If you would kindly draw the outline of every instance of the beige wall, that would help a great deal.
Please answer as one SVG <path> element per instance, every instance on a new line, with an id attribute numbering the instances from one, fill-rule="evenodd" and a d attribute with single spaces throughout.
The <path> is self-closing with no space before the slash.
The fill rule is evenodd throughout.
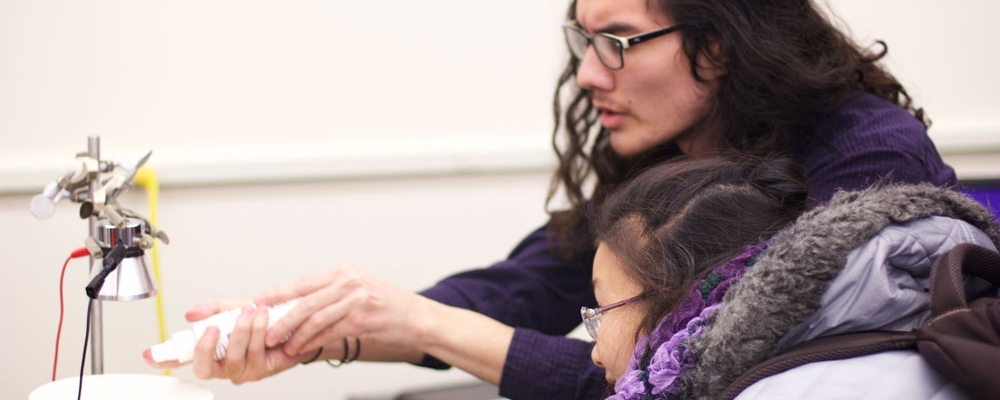
<path id="1" fill-rule="evenodd" d="M 148 149 L 163 184 L 159 221 L 174 241 L 161 249 L 168 330 L 184 328 L 183 311 L 204 298 L 248 297 L 274 284 L 342 262 L 352 262 L 415 291 L 450 273 L 501 259 L 527 231 L 544 222 L 543 202 L 552 160 L 548 146 L 550 93 L 564 53 L 558 27 L 566 0 L 324 1 L 257 1 L 93 2 L 0 0 L 0 305 L 1 398 L 19 399 L 48 380 L 57 318 L 59 267 L 69 251 L 81 244 L 87 228 L 70 203 L 61 203 L 53 219 L 38 222 L 27 212 L 29 197 L 70 167 L 73 154 L 85 149 L 87 135 L 100 135 L 105 156 L 136 158 Z M 935 120 L 931 135 L 962 177 L 1000 177 L 1000 100 L 992 69 L 999 64 L 1000 32 L 991 19 L 1000 13 L 1000 3 L 976 1 L 839 1 L 834 5 L 862 42 L 881 37 L 891 44 L 888 63 Z M 470 379 L 458 371 L 442 373 L 404 365 L 354 365 L 336 370 L 317 364 L 266 381 L 237 387 L 218 381 L 205 382 L 220 398 L 264 398 L 339 399 L 351 394 L 392 393 L 414 387 Z M 139 359 L 140 351 L 157 340 L 153 301 L 105 304 L 106 372 L 153 373 Z M 83 336 L 85 261 L 72 261 L 67 274 L 67 310 L 59 369 L 61 378 L 77 373 Z M 146 198 L 140 189 L 123 196 L 122 203 L 144 211 Z M 193 380 L 187 368 L 176 375 Z"/>

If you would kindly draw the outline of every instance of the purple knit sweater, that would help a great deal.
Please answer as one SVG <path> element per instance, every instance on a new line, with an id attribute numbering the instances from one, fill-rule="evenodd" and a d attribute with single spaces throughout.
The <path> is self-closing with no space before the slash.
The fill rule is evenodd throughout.
<path id="1" fill-rule="evenodd" d="M 489 267 L 460 273 L 447 278 L 421 293 L 442 303 L 476 311 L 516 328 L 508 353 L 500 385 L 500 395 L 512 399 L 600 399 L 609 393 L 603 370 L 592 363 L 590 355 L 593 344 L 563 337 L 580 324 L 579 307 L 596 305 L 591 286 L 591 268 L 594 252 L 580 254 L 570 260 L 562 260 L 551 253 L 546 242 L 545 226 L 529 234 L 511 253 L 507 259 Z M 922 125 L 906 111 L 887 101 L 866 93 L 855 96 L 833 112 L 817 120 L 810 134 L 793 155 L 801 164 L 809 186 L 812 206 L 825 202 L 839 189 L 847 190 L 864 188 L 886 176 L 893 182 L 917 183 L 928 182 L 940 185 L 956 184 L 954 169 L 945 165 Z M 428 355 L 422 364 L 429 367 L 446 368 L 445 364 Z"/>

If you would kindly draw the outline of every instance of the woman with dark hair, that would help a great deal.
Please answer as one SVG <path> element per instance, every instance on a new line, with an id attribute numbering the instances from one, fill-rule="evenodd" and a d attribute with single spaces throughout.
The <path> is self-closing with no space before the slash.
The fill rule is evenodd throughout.
<path id="1" fill-rule="evenodd" d="M 657 166 L 636 177 L 608 197 L 597 212 L 591 227 L 598 244 L 593 269 L 594 292 L 600 308 L 581 310 L 583 322 L 596 342 L 591 356 L 614 386 L 613 400 L 699 399 L 795 399 L 828 400 L 867 399 L 962 400 L 973 398 L 957 382 L 949 380 L 913 350 L 904 348 L 851 358 L 833 356 L 781 372 L 750 385 L 732 385 L 752 367 L 796 345 L 821 337 L 875 331 L 910 332 L 931 320 L 931 267 L 936 259 L 959 244 L 972 244 L 995 252 L 1000 243 L 1000 231 L 994 218 L 981 204 L 954 191 L 927 184 L 878 185 L 865 190 L 837 193 L 832 200 L 795 219 L 804 206 L 804 196 L 778 162 L 713 166 L 707 171 L 688 161 Z M 965 291 L 974 297 L 996 293 L 996 287 L 970 276 L 965 278 Z"/>
<path id="2" fill-rule="evenodd" d="M 590 343 L 564 337 L 580 323 L 575 316 L 578 306 L 596 304 L 590 289 L 594 244 L 583 219 L 587 209 L 637 173 L 679 155 L 702 155 L 731 150 L 757 155 L 779 153 L 801 163 L 812 206 L 826 202 L 836 190 L 866 187 L 879 180 L 955 184 L 954 171 L 944 163 L 926 133 L 926 117 L 911 105 L 905 89 L 877 63 L 885 51 L 874 54 L 858 46 L 830 24 L 810 0 L 581 0 L 571 3 L 564 32 L 572 56 L 559 81 L 554 103 L 556 121 L 553 142 L 559 161 L 547 201 L 566 195 L 568 209 L 552 210 L 549 223 L 529 234 L 505 260 L 486 268 L 459 273 L 416 295 L 349 266 L 341 266 L 271 289 L 254 299 L 263 306 L 302 296 L 303 301 L 265 333 L 261 315 L 242 323 L 233 333 L 227 360 L 213 361 L 210 350 L 218 334 L 209 329 L 195 358 L 195 373 L 202 377 L 225 377 L 237 382 L 259 379 L 313 358 L 328 359 L 357 354 L 359 359 L 404 361 L 435 368 L 458 367 L 499 386 L 501 396 L 518 399 L 594 398 L 604 391 L 604 371 L 589 361 Z M 188 312 L 188 319 L 201 319 L 226 305 L 208 301 Z"/>
<path id="3" fill-rule="evenodd" d="M 787 159 L 728 159 L 714 158 L 679 159 L 650 168 L 615 192 L 599 207 L 590 225 L 597 244 L 594 264 L 593 285 L 598 308 L 583 308 L 583 323 L 594 340 L 600 328 L 602 339 L 613 338 L 618 340 L 597 340 L 592 353 L 610 382 L 623 374 L 639 333 L 648 333 L 664 315 L 675 311 L 696 281 L 728 279 L 743 269 L 733 268 L 709 278 L 706 272 L 750 248 L 753 256 L 766 249 L 771 237 L 806 209 L 807 190 L 797 164 Z M 616 310 L 605 319 L 602 314 Z"/>

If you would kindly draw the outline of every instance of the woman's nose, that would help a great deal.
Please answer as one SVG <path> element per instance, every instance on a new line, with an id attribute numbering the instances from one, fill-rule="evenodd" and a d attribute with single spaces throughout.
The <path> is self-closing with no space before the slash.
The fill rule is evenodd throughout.
<path id="1" fill-rule="evenodd" d="M 583 58 L 579 62 L 576 73 L 576 79 L 578 86 L 585 90 L 612 91 L 614 88 L 614 77 L 612 71 L 603 65 L 598 56 L 593 46 L 589 46 Z"/>
<path id="2" fill-rule="evenodd" d="M 595 345 L 592 349 L 591 355 L 593 363 L 599 367 L 604 368 L 604 367 L 600 359 L 596 343 Z"/>

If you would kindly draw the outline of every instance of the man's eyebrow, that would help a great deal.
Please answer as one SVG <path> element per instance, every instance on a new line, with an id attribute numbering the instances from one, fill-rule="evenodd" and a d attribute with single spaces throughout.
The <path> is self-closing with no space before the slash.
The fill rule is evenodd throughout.
<path id="1" fill-rule="evenodd" d="M 615 22 L 608 25 L 604 26 L 596 31 L 606 33 L 617 35 L 622 35 L 626 33 L 638 31 L 634 25 L 622 22 Z"/>
<path id="2" fill-rule="evenodd" d="M 623 22 L 613 22 L 606 25 L 598 25 L 596 29 L 589 29 L 578 22 L 576 24 L 585 30 L 592 34 L 595 33 L 607 33 L 617 35 L 622 35 L 629 32 L 634 32 L 638 29 L 634 25 Z"/>

